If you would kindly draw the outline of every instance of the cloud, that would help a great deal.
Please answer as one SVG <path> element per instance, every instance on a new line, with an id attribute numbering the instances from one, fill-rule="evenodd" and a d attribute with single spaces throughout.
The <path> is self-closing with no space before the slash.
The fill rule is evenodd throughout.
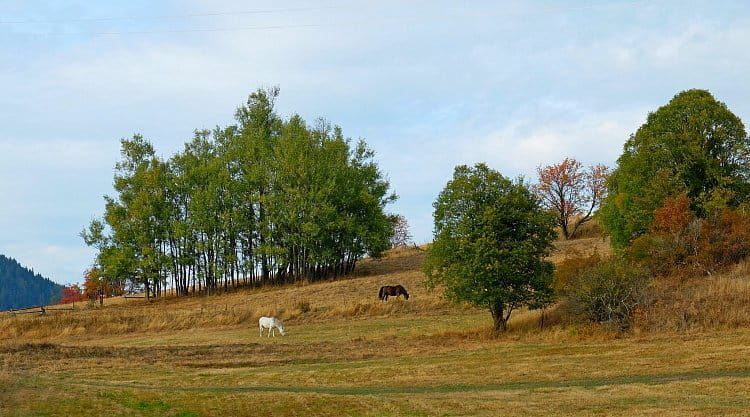
<path id="1" fill-rule="evenodd" d="M 432 203 L 450 178 L 456 165 L 484 162 L 508 177 L 524 176 L 527 181 L 536 181 L 536 166 L 558 162 L 566 157 L 575 157 L 587 165 L 601 163 L 613 166 L 626 140 L 645 120 L 648 109 L 640 106 L 611 110 L 593 108 L 584 103 L 547 97 L 540 97 L 526 103 L 514 112 L 496 120 L 494 112 L 480 117 L 468 118 L 462 123 L 450 117 L 438 117 L 442 122 L 430 126 L 422 124 L 417 128 L 409 128 L 394 135 L 404 139 L 379 148 L 377 158 L 384 171 L 389 175 L 392 186 L 401 197 L 390 210 L 407 216 L 415 240 L 423 243 L 432 239 Z M 451 113 L 455 108 L 436 112 L 442 115 Z"/>
<path id="2" fill-rule="evenodd" d="M 88 248 L 77 245 L 62 246 L 58 245 L 50 245 L 43 241 L 32 241 L 21 244 L 0 244 L 0 252 L 15 259 L 22 265 L 60 284 L 81 283 L 83 279 L 83 273 L 90 265 L 94 257 L 94 252 Z"/>
<path id="3" fill-rule="evenodd" d="M 743 119 L 750 117 L 746 76 L 750 68 L 748 16 L 741 8 L 701 1 L 689 4 L 667 2 L 620 2 L 594 7 L 571 6 L 551 8 L 528 2 L 501 4 L 482 2 L 462 6 L 452 2 L 327 4 L 331 9 L 203 19 L 160 19 L 31 27 L 35 31 L 121 31 L 145 29 L 168 30 L 195 27 L 318 24 L 310 28 L 193 33 L 157 33 L 148 35 L 35 37 L 6 34 L 13 40 L 0 46 L 0 55 L 8 62 L 0 71 L 4 94 L 0 96 L 0 229 L 4 232 L 0 250 L 19 250 L 30 265 L 48 265 L 52 276 L 66 277 L 92 260 L 76 233 L 103 208 L 102 194 L 111 193 L 112 166 L 119 157 L 117 139 L 141 131 L 165 157 L 180 149 L 194 129 L 231 123 L 234 108 L 255 88 L 280 84 L 279 111 L 285 115 L 297 112 L 310 121 L 321 115 L 342 126 L 346 135 L 366 138 L 401 199 L 391 210 L 407 215 L 419 240 L 430 239 L 432 203 L 457 164 L 484 161 L 508 176 L 524 175 L 533 179 L 534 168 L 572 155 L 586 163 L 614 163 L 626 138 L 642 124 L 648 112 L 667 102 L 677 92 L 690 87 L 708 88 Z M 204 2 L 163 3 L 157 11 L 145 2 L 92 9 L 86 4 L 25 11 L 27 2 L 14 2 L 15 15 L 44 19 L 54 15 L 108 16 L 169 15 L 210 11 Z M 210 5 L 213 11 L 248 10 L 247 4 L 224 0 Z M 59 247 L 61 252 L 45 252 L 47 247 Z M 287 7 L 305 7 L 301 1 Z"/>
<path id="4" fill-rule="evenodd" d="M 0 242 L 0 253 L 16 258 L 26 266 L 60 283 L 65 283 L 78 280 L 84 267 L 93 260 L 93 255 L 78 236 L 79 231 L 88 223 L 95 214 L 103 210 L 103 194 L 111 192 L 112 166 L 117 154 L 118 144 L 92 141 L 56 140 L 41 142 L 8 139 L 0 141 L 0 228 L 3 232 Z"/>

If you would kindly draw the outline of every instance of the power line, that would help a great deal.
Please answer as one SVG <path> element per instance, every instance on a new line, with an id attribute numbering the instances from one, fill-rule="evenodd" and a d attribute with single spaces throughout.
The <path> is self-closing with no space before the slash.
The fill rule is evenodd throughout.
<path id="1" fill-rule="evenodd" d="M 184 33 L 233 32 L 240 31 L 286 29 L 308 28 L 328 26 L 321 24 L 291 24 L 287 25 L 247 26 L 234 27 L 170 29 L 97 31 L 63 32 L 34 32 L 14 33 L 14 35 L 29 36 L 93 36 L 155 34 Z M 149 20 L 238 15 L 265 14 L 308 11 L 330 9 L 341 9 L 342 7 L 329 6 L 331 7 L 318 7 L 275 9 L 259 10 L 195 13 L 176 15 L 87 18 L 51 20 L 36 20 L 0 21 L 0 24 L 27 24 L 89 22 L 119 21 L 141 19 Z M 568 11 L 577 11 L 624 5 L 649 4 L 649 0 L 624 0 L 619 2 L 590 4 L 570 7 L 549 8 L 532 10 L 523 10 L 507 13 L 509 15 L 525 15 L 544 14 Z"/>
<path id="2" fill-rule="evenodd" d="M 334 9 L 341 7 L 330 6 L 328 7 L 318 7 L 296 8 L 256 10 L 238 11 L 222 11 L 173 15 L 147 16 L 133 16 L 111 17 L 87 18 L 57 19 L 50 19 L 40 20 L 30 19 L 0 20 L 0 24 L 38 24 L 61 23 L 100 22 L 130 20 L 148 20 L 177 19 L 203 17 L 243 15 L 264 14 L 285 13 Z"/>
<path id="3" fill-rule="evenodd" d="M 240 31 L 261 30 L 284 29 L 309 28 L 325 26 L 320 24 L 298 24 L 295 25 L 252 26 L 225 28 L 205 28 L 183 29 L 150 30 L 134 31 L 113 31 L 91 32 L 55 32 L 33 33 L 23 33 L 23 35 L 30 36 L 95 36 L 118 35 L 156 34 L 165 33 L 180 33 L 203 32 L 229 32 Z"/>

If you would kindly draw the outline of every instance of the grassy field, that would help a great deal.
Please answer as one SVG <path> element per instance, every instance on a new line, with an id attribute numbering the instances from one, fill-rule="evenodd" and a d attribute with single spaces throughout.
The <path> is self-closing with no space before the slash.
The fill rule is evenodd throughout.
<path id="1" fill-rule="evenodd" d="M 733 325 L 723 330 L 639 331 L 622 336 L 593 325 L 558 325 L 560 311 L 547 312 L 551 324 L 539 330 L 539 312 L 520 311 L 510 320 L 511 331 L 496 338 L 489 333 L 491 318 L 487 312 L 448 303 L 421 287 L 421 251 L 402 249 L 384 260 L 364 262 L 354 279 L 314 284 L 238 291 L 215 297 L 162 300 L 148 304 L 139 300 L 108 300 L 105 308 L 84 308 L 71 312 L 0 319 L 0 416 L 63 416 L 78 415 L 137 416 L 394 415 L 407 416 L 456 415 L 650 415 L 699 416 L 750 415 L 750 329 Z M 258 336 L 257 317 L 274 313 L 285 319 L 288 336 L 270 338 Z M 606 243 L 597 238 L 559 244 L 554 259 L 561 259 L 567 252 L 606 251 Z M 380 285 L 401 283 L 413 294 L 410 300 L 377 301 L 376 294 Z"/>

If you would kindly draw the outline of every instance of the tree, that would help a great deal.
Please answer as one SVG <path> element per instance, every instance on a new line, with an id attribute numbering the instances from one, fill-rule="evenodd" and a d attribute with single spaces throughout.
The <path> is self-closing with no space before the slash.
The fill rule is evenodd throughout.
<path id="1" fill-rule="evenodd" d="M 385 206 L 396 198 L 374 159 L 374 152 L 361 140 L 355 143 L 344 137 L 341 129 L 321 120 L 312 128 L 298 115 L 283 120 L 273 109 L 278 89 L 255 91 L 235 113 L 236 124 L 210 130 L 197 130 L 182 151 L 166 160 L 157 157 L 154 147 L 140 135 L 122 141 L 122 157 L 115 167 L 115 196 L 107 197 L 104 218 L 93 220 L 81 234 L 85 242 L 98 250 L 96 266 L 108 283 L 118 283 L 145 289 L 147 296 L 159 296 L 169 282 L 177 295 L 213 292 L 242 284 L 264 285 L 304 279 L 315 280 L 349 274 L 365 254 L 377 258 L 388 248 L 393 231 L 392 217 L 385 212 Z"/>
<path id="2" fill-rule="evenodd" d="M 29 306 L 44 305 L 50 303 L 54 303 L 54 299 L 59 299 L 63 286 L 59 285 L 35 272 L 22 266 L 15 259 L 0 255 L 0 310 L 24 308 Z"/>
<path id="3" fill-rule="evenodd" d="M 64 287 L 62 291 L 60 300 L 60 304 L 65 304 L 79 302 L 85 299 L 83 292 L 78 285 L 74 283 Z"/>
<path id="4" fill-rule="evenodd" d="M 607 180 L 608 193 L 599 212 L 604 227 L 610 234 L 614 245 L 622 248 L 647 231 L 654 218 L 654 211 L 663 205 L 666 198 L 684 193 L 688 196 L 692 210 L 702 217 L 727 207 L 735 207 L 750 196 L 750 141 L 741 120 L 706 90 L 688 90 L 677 94 L 668 104 L 649 114 L 646 122 L 628 140 L 614 170 Z"/>
<path id="5" fill-rule="evenodd" d="M 544 258 L 550 253 L 555 235 L 554 228 L 555 220 L 519 178 L 515 183 L 483 164 L 478 164 L 471 168 L 464 165 L 456 167 L 453 177 L 440 194 L 434 204 L 434 241 L 428 252 L 424 268 L 429 288 L 444 283 L 446 296 L 455 301 L 464 301 L 489 310 L 493 316 L 495 330 L 504 331 L 513 310 L 522 306 L 538 307 L 546 303 L 550 297 L 553 265 Z"/>
<path id="6" fill-rule="evenodd" d="M 109 297 L 120 294 L 122 293 L 122 289 L 112 285 L 103 277 L 99 268 L 93 267 L 85 271 L 84 276 L 83 292 L 84 298 L 86 298 L 93 301 L 98 299 L 100 304 L 103 305 L 103 301 L 105 297 Z"/>
<path id="7" fill-rule="evenodd" d="M 608 174 L 608 167 L 601 165 L 592 166 L 585 170 L 580 162 L 572 158 L 567 158 L 560 163 L 537 168 L 538 179 L 539 183 L 534 186 L 534 190 L 545 206 L 556 214 L 558 224 L 566 240 L 574 236 L 579 227 L 590 220 L 594 212 L 599 206 L 606 193 L 606 178 Z"/>
<path id="8" fill-rule="evenodd" d="M 408 245 L 412 241 L 412 237 L 409 231 L 409 226 L 406 218 L 402 215 L 393 215 L 392 218 L 393 235 L 390 241 L 390 245 L 393 249 L 399 246 L 404 246 Z"/>

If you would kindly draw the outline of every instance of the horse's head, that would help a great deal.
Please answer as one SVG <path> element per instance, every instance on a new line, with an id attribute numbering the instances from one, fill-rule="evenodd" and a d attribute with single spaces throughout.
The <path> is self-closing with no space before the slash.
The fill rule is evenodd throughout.
<path id="1" fill-rule="evenodd" d="M 399 285 L 399 289 L 401 293 L 401 295 L 402 293 L 404 297 L 407 301 L 409 299 L 409 295 L 407 291 L 403 286 Z"/>
<path id="2" fill-rule="evenodd" d="M 284 325 L 279 324 L 279 326 L 277 326 L 282 336 L 286 336 L 286 332 L 283 326 Z"/>

